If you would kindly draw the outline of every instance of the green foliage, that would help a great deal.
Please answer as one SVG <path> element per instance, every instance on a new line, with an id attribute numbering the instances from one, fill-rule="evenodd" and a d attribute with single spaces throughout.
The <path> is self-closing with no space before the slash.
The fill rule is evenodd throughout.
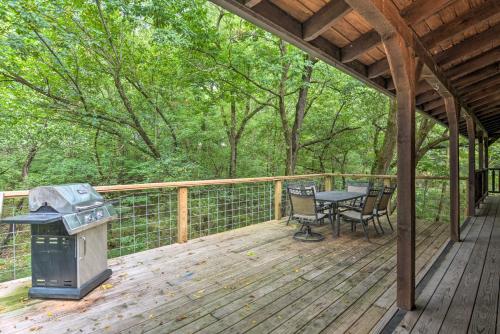
<path id="1" fill-rule="evenodd" d="M 49 1 L 22 0 L 1 2 L 0 7 L 0 151 L 0 190 L 16 189 L 51 183 L 88 182 L 95 184 L 125 183 L 172 180 L 273 175 L 285 173 L 286 148 L 284 120 L 293 126 L 300 89 L 309 87 L 305 117 L 298 131 L 299 141 L 298 158 L 295 173 L 340 171 L 358 173 L 370 171 L 375 155 L 383 139 L 389 105 L 388 98 L 324 63 L 311 61 L 297 48 L 283 44 L 278 38 L 203 0 L 103 1 Z M 419 165 L 420 171 L 432 174 L 445 174 L 446 145 L 442 144 L 429 151 Z M 308 65 L 314 67 L 311 81 L 303 82 L 303 74 Z M 426 143 L 438 138 L 442 132 L 437 125 L 430 133 Z M 231 176 L 231 151 L 237 151 L 237 159 Z M 285 111 L 285 118 L 279 116 L 281 102 Z M 280 101 L 280 89 L 285 89 Z"/>

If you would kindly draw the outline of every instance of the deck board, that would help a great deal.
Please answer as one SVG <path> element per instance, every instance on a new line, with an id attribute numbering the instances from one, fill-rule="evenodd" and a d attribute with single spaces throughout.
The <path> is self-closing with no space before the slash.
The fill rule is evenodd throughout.
<path id="1" fill-rule="evenodd" d="M 174 245 L 163 247 L 110 260 L 113 275 L 107 288 L 98 288 L 81 301 L 29 301 L 20 309 L 0 314 L 0 333 L 119 333 L 196 333 L 249 333 L 340 332 L 367 333 L 374 327 L 395 300 L 395 258 L 396 251 L 395 232 L 376 237 L 372 228 L 370 242 L 365 240 L 361 231 L 351 233 L 347 224 L 343 224 L 342 237 L 333 239 L 329 225 L 318 228 L 327 238 L 321 243 L 302 243 L 291 239 L 296 227 L 274 222 L 267 222 Z M 444 223 L 417 222 L 417 272 L 421 273 L 448 238 L 448 228 Z M 13 287 L 27 285 L 27 279 L 0 284 L 0 297 L 11 291 Z M 490 264 L 491 272 L 496 268 Z"/>
<path id="2" fill-rule="evenodd" d="M 489 196 L 482 206 L 478 216 L 471 219 L 469 225 L 462 233 L 462 242 L 453 244 L 446 252 L 442 254 L 443 259 L 435 269 L 429 272 L 425 285 L 418 296 L 416 301 L 417 309 L 406 313 L 394 332 L 399 333 L 494 333 L 498 332 L 498 320 L 500 318 L 499 299 L 500 268 L 500 196 Z"/>

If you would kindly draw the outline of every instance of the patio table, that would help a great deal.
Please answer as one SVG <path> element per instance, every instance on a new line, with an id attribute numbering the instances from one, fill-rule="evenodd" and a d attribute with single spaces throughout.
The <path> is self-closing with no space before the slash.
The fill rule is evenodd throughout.
<path id="1" fill-rule="evenodd" d="M 334 236 L 339 237 L 340 235 L 340 216 L 338 211 L 340 203 L 364 197 L 367 194 L 358 192 L 336 191 L 327 191 L 323 192 L 316 192 L 316 201 L 326 203 L 330 203 L 331 205 L 330 214 L 335 214 L 336 226 Z"/>

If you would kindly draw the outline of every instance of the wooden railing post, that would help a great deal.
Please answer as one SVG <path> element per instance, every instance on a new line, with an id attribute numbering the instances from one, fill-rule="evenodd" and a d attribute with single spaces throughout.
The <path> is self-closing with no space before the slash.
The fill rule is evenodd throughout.
<path id="1" fill-rule="evenodd" d="M 459 122 L 460 108 L 455 98 L 451 96 L 445 96 L 444 99 L 449 127 L 449 170 L 450 180 L 449 178 L 450 186 L 450 238 L 454 241 L 460 241 L 460 213 L 459 170 Z"/>
<path id="2" fill-rule="evenodd" d="M 475 144 L 476 128 L 474 120 L 470 117 L 466 117 L 466 121 L 468 137 L 468 186 L 467 209 L 467 216 L 471 217 L 475 215 L 475 180 Z"/>
<path id="3" fill-rule="evenodd" d="M 383 185 L 386 187 L 390 187 L 391 185 L 391 179 L 389 178 L 384 178 L 383 181 Z M 389 215 L 391 214 L 392 210 L 392 205 L 390 200 L 387 207 L 387 208 Z"/>
<path id="4" fill-rule="evenodd" d="M 188 187 L 179 187 L 178 190 L 178 196 L 177 201 L 178 199 L 177 221 L 178 243 L 182 243 L 187 242 L 188 238 Z"/>
<path id="5" fill-rule="evenodd" d="M 275 193 L 274 200 L 274 216 L 276 221 L 279 221 L 281 218 L 281 212 L 282 192 L 282 181 L 277 179 L 274 183 L 274 189 Z"/>
<path id="6" fill-rule="evenodd" d="M 325 175 L 324 181 L 324 185 L 325 191 L 331 191 L 332 189 L 332 176 L 328 175 L 326 177 Z"/>

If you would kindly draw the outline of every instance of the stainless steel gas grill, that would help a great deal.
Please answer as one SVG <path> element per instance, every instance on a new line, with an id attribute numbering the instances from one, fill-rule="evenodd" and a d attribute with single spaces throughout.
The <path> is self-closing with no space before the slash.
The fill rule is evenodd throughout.
<path id="1" fill-rule="evenodd" d="M 111 270 L 107 268 L 107 223 L 116 217 L 112 205 L 108 203 L 88 184 L 68 184 L 70 185 L 48 186 L 39 187 L 29 191 L 29 215 L 10 217 L 2 220 L 3 223 L 14 224 L 31 224 L 31 241 L 32 287 L 29 291 L 29 297 L 36 298 L 80 299 L 111 276 Z"/>

